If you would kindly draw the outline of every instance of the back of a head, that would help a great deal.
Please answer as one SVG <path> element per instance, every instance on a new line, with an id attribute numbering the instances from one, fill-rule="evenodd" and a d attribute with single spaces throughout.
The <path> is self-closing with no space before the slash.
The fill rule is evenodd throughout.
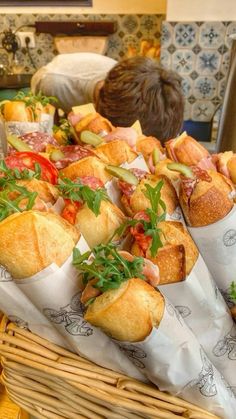
<path id="1" fill-rule="evenodd" d="M 131 126 L 138 118 L 141 124 L 144 135 L 152 135 L 163 141 L 177 136 L 182 127 L 183 119 L 184 103 L 181 86 L 181 79 L 177 73 L 162 68 L 155 60 L 145 57 L 134 57 L 122 61 L 115 66 L 107 75 L 103 88 L 101 89 L 98 104 L 98 111 L 104 116 L 110 120 L 113 125 L 118 126 Z"/>

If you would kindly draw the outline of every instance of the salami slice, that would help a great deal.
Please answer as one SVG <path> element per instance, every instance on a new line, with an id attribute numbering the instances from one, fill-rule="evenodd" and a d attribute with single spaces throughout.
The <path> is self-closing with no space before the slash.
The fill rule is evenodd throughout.
<path id="1" fill-rule="evenodd" d="M 62 169 L 66 167 L 73 162 L 74 162 L 89 156 L 94 155 L 94 153 L 88 148 L 78 145 L 67 145 L 69 146 L 64 146 L 60 147 L 60 149 L 64 155 L 64 157 L 54 163 L 57 168 L 58 169 Z"/>
<path id="2" fill-rule="evenodd" d="M 53 136 L 50 135 L 46 133 L 40 132 L 33 132 L 31 133 L 27 133 L 21 136 L 21 139 L 31 147 L 33 151 L 38 152 L 43 152 L 46 150 L 46 146 L 49 144 L 53 145 L 57 147 L 58 147 L 58 143 Z"/>

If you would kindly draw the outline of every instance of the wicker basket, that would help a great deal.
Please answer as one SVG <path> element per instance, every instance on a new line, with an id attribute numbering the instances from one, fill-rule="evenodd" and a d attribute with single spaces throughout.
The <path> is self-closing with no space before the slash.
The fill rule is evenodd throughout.
<path id="1" fill-rule="evenodd" d="M 44 339 L 16 326 L 4 317 L 1 322 L 0 343 L 0 353 L 3 367 L 2 376 L 2 382 L 6 387 L 7 393 L 12 400 L 36 418 L 65 419 L 71 419 L 88 418 L 92 419 L 107 418 L 121 419 L 125 418 L 132 419 L 144 418 L 177 419 L 181 417 L 196 419 L 214 419 L 219 418 L 188 402 L 160 391 L 156 387 L 139 382 L 121 374 L 98 366 L 83 358 L 51 343 Z"/>

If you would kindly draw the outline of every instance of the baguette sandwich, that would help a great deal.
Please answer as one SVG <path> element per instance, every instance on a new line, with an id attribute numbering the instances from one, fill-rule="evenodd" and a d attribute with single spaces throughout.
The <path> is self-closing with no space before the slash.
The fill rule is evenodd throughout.
<path id="1" fill-rule="evenodd" d="M 56 263 L 60 267 L 71 254 L 73 249 L 78 241 L 80 236 L 79 231 L 60 216 L 52 213 L 35 211 L 31 210 L 12 214 L 0 222 L 0 234 L 1 238 L 0 245 L 0 264 L 4 266 L 15 279 L 20 279 L 29 277 L 41 271 L 52 263 Z"/>
<path id="2" fill-rule="evenodd" d="M 76 256 L 74 259 L 74 263 L 82 273 L 85 289 L 82 295 L 82 300 L 87 306 L 85 316 L 85 320 L 102 329 L 103 331 L 117 340 L 134 342 L 143 340 L 151 333 L 153 326 L 158 326 L 163 316 L 165 303 L 162 295 L 147 282 L 143 271 L 144 261 L 142 258 L 135 258 L 131 261 L 124 258 L 111 244 L 107 246 L 101 246 L 92 250 L 94 255 L 88 266 L 87 262 L 76 263 Z M 119 276 L 116 272 L 120 272 Z M 88 288 L 90 292 L 88 295 Z"/>

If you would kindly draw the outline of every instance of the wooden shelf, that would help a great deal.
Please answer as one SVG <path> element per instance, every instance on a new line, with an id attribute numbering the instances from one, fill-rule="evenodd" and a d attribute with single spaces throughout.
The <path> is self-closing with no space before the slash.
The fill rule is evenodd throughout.
<path id="1" fill-rule="evenodd" d="M 91 22 L 87 21 L 81 21 L 59 22 L 54 21 L 40 22 L 35 22 L 36 32 L 41 33 L 49 33 L 52 35 L 76 35 L 80 34 L 82 36 L 94 36 L 107 36 L 116 32 L 117 28 L 117 23 L 113 21 L 108 22 L 108 21 Z"/>

